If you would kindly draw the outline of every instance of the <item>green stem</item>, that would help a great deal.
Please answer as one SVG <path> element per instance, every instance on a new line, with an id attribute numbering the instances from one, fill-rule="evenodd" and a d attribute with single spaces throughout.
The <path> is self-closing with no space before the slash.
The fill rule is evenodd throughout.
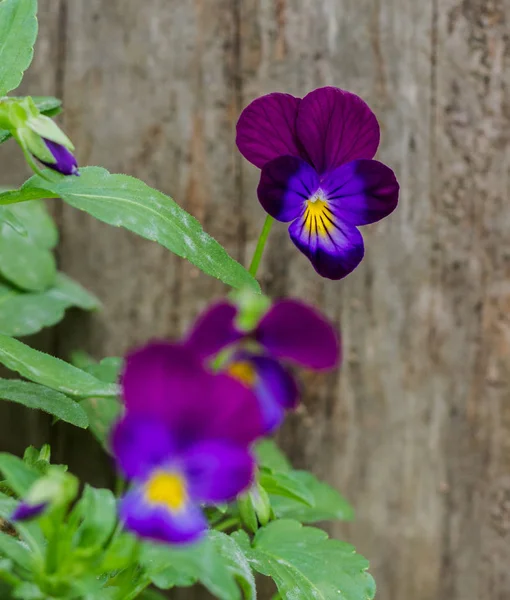
<path id="1" fill-rule="evenodd" d="M 263 253 L 274 219 L 269 215 L 267 215 L 260 235 L 257 244 L 249 269 L 250 274 L 254 277 L 256 277 Z"/>

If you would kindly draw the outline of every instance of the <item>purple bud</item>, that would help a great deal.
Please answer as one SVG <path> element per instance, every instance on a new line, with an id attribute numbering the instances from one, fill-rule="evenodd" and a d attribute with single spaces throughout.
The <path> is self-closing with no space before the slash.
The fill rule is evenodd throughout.
<path id="1" fill-rule="evenodd" d="M 31 505 L 25 502 L 21 502 L 16 508 L 12 514 L 10 518 L 11 521 L 24 521 L 32 519 L 40 515 L 46 507 L 48 503 L 40 503 L 33 505 Z"/>
<path id="2" fill-rule="evenodd" d="M 42 138 L 55 160 L 54 164 L 43 161 L 40 161 L 48 167 L 59 172 L 64 175 L 74 175 L 78 176 L 79 174 L 76 158 L 74 156 L 66 147 L 62 145 L 44 138 Z"/>

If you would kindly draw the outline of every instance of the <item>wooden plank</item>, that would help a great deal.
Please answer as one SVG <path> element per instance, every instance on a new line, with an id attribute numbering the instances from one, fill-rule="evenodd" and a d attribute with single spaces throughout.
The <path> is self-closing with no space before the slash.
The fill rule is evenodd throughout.
<path id="1" fill-rule="evenodd" d="M 263 93 L 279 90 L 302 95 L 319 85 L 335 85 L 357 92 L 373 107 L 381 123 L 383 143 L 378 157 L 396 170 L 403 188 L 400 210 L 386 221 L 364 229 L 368 255 L 355 273 L 343 282 L 321 282 L 303 257 L 292 247 L 283 225 L 272 242 L 267 265 L 276 276 L 265 275 L 266 288 L 275 295 L 291 294 L 319 304 L 343 329 L 345 360 L 340 377 L 307 376 L 307 397 L 301 410 L 284 429 L 282 439 L 297 463 L 334 482 L 356 506 L 358 517 L 351 527 L 335 527 L 334 532 L 354 543 L 371 560 L 381 599 L 433 598 L 440 572 L 442 512 L 443 501 L 440 490 L 443 466 L 440 433 L 445 411 L 440 400 L 434 400 L 427 346 L 430 324 L 428 320 L 432 253 L 430 175 L 432 3 L 370 0 L 305 2 L 281 0 L 277 2 L 244 2 L 242 19 L 243 103 Z M 254 199 L 246 209 L 248 222 L 262 221 L 254 195 L 258 171 L 246 165 L 242 188 Z M 247 237 L 255 240 L 255 229 Z"/>
<path id="2" fill-rule="evenodd" d="M 449 406 L 444 441 L 447 511 L 443 529 L 443 569 L 438 595 L 444 597 L 501 599 L 510 597 L 510 514 L 508 500 L 510 492 L 510 343 L 508 310 L 510 306 L 509 184 L 510 108 L 507 91 L 510 83 L 508 29 L 510 6 L 508 2 L 464 2 L 450 0 L 438 4 L 438 28 L 436 57 L 436 112 L 434 122 L 435 156 L 433 173 L 437 272 L 436 287 L 442 292 L 435 305 L 444 317 L 436 320 L 434 332 L 434 370 L 443 374 L 437 391 Z"/>

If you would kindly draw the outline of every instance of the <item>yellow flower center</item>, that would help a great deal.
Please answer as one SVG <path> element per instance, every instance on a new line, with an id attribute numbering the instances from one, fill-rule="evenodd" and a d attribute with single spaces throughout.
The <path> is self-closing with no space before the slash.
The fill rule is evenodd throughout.
<path id="1" fill-rule="evenodd" d="M 318 190 L 313 196 L 306 201 L 306 207 L 304 215 L 304 223 L 306 230 L 310 233 L 323 237 L 327 235 L 329 230 L 333 227 L 333 216 L 328 206 L 328 203 L 322 190 Z"/>
<path id="2" fill-rule="evenodd" d="M 233 377 L 239 381 L 250 387 L 254 386 L 256 379 L 256 373 L 254 368 L 250 362 L 246 361 L 237 361 L 228 366 L 228 373 Z"/>
<path id="3" fill-rule="evenodd" d="M 182 476 L 176 473 L 162 471 L 158 471 L 150 478 L 145 487 L 145 492 L 146 500 L 151 504 L 156 504 L 163 505 L 172 511 L 179 511 L 185 504 L 188 496 L 185 481 Z"/>

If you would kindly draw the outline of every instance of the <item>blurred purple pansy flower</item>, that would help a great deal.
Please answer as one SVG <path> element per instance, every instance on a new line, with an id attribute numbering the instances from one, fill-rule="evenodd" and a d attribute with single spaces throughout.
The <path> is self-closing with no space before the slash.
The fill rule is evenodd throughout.
<path id="1" fill-rule="evenodd" d="M 133 487 L 121 501 L 120 514 L 126 527 L 141 536 L 170 543 L 191 542 L 200 537 L 208 526 L 199 504 L 229 501 L 251 484 L 254 470 L 254 461 L 249 450 L 251 443 L 264 432 L 260 408 L 254 394 L 238 381 L 223 374 L 210 374 L 192 351 L 184 347 L 167 343 L 154 343 L 128 355 L 121 381 L 126 414 L 113 430 L 112 447 L 117 463 L 127 478 L 133 481 Z"/>
<path id="2" fill-rule="evenodd" d="M 280 363 L 280 359 L 288 360 L 302 366 L 317 370 L 330 369 L 337 365 L 340 359 L 340 342 L 332 326 L 319 312 L 303 303 L 295 300 L 284 300 L 276 303 L 262 318 L 257 326 L 251 331 L 241 331 L 236 327 L 237 307 L 227 301 L 220 302 L 210 308 L 201 315 L 185 341 L 185 345 L 203 360 L 209 359 L 228 346 L 233 346 L 234 350 L 224 366 L 226 372 L 254 391 L 259 403 L 266 433 L 270 433 L 281 424 L 286 410 L 296 407 L 298 400 L 298 386 L 290 370 Z"/>
<path id="3" fill-rule="evenodd" d="M 366 103 L 355 94 L 332 87 L 324 87 L 311 92 L 302 99 L 284 93 L 273 93 L 254 100 L 242 113 L 238 121 L 236 143 L 244 157 L 262 170 L 257 192 L 260 203 L 269 214 L 279 221 L 290 222 L 289 233 L 294 244 L 308 257 L 318 274 L 331 279 L 341 279 L 355 269 L 364 256 L 363 237 L 356 226 L 373 223 L 389 215 L 397 207 L 399 186 L 393 171 L 382 163 L 372 160 L 378 148 L 380 135 L 377 119 Z"/>

